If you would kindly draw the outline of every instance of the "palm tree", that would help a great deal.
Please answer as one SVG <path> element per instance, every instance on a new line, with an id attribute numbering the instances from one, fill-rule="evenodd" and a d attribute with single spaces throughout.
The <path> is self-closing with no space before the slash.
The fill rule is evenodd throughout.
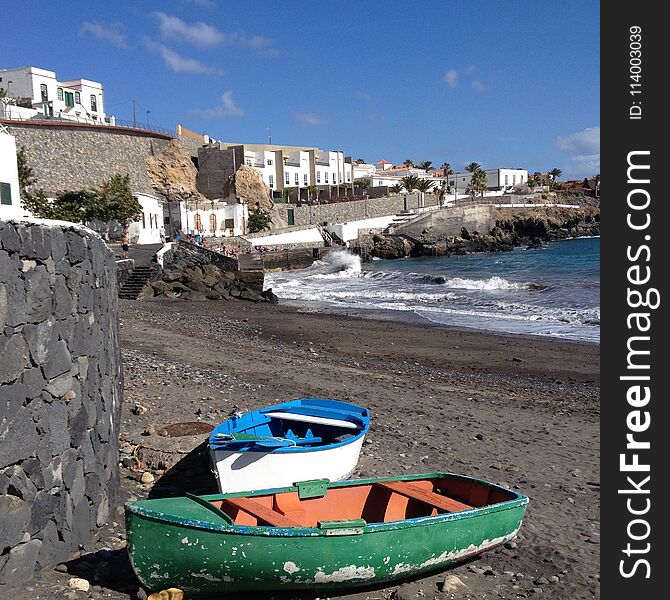
<path id="1" fill-rule="evenodd" d="M 562 170 L 558 168 L 553 168 L 549 173 L 553 178 L 554 181 L 557 181 L 560 176 L 561 176 L 562 172 Z"/>
<path id="2" fill-rule="evenodd" d="M 444 176 L 446 177 L 454 173 L 454 172 L 450 164 L 446 162 L 444 162 L 441 167 Z"/>
<path id="3" fill-rule="evenodd" d="M 306 188 L 311 199 L 318 199 L 319 188 L 315 185 L 311 185 Z"/>
<path id="4" fill-rule="evenodd" d="M 439 205 L 443 205 L 445 196 L 451 193 L 451 188 L 446 180 L 442 180 L 440 185 L 437 189 L 437 192 L 439 200 Z"/>
<path id="5" fill-rule="evenodd" d="M 487 180 L 485 172 L 481 168 L 476 170 L 472 171 L 472 176 L 469 184 L 466 191 L 473 196 L 478 192 L 480 192 L 482 197 L 487 188 Z"/>
<path id="6" fill-rule="evenodd" d="M 414 162 L 410 159 L 408 159 L 404 161 L 403 164 L 405 167 L 410 168 L 415 166 Z"/>
<path id="7" fill-rule="evenodd" d="M 480 164 L 475 162 L 472 162 L 465 165 L 466 172 L 467 171 L 473 173 L 482 169 Z"/>
<path id="8" fill-rule="evenodd" d="M 437 182 L 424 178 L 420 178 L 414 187 L 420 192 L 419 205 L 422 209 L 425 205 L 425 193 L 429 191 L 435 184 Z"/>
<path id="9" fill-rule="evenodd" d="M 424 161 L 420 163 L 419 163 L 418 167 L 423 170 L 427 171 L 429 170 L 432 164 L 432 161 Z"/>
<path id="10" fill-rule="evenodd" d="M 401 192 L 403 188 L 404 187 L 400 184 L 395 184 L 389 188 L 391 192 L 396 194 Z"/>
<path id="11" fill-rule="evenodd" d="M 290 203 L 292 193 L 293 193 L 294 188 L 290 187 L 285 187 L 281 190 L 281 194 L 282 198 L 286 203 Z"/>
<path id="12" fill-rule="evenodd" d="M 427 192 L 436 185 L 436 182 L 424 178 L 420 178 L 414 188 L 423 193 Z"/>
<path id="13" fill-rule="evenodd" d="M 419 183 L 419 177 L 415 175 L 408 175 L 401 179 L 402 186 L 409 192 L 417 188 L 417 184 Z"/>

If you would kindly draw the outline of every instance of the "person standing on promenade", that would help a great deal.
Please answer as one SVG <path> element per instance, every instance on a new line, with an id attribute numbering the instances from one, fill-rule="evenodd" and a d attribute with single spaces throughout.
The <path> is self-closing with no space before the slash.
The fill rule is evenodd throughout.
<path id="1" fill-rule="evenodd" d="M 122 244 L 123 258 L 126 259 L 128 258 L 129 245 L 129 241 L 127 233 L 126 235 L 125 233 L 122 239 Z"/>
<path id="2" fill-rule="evenodd" d="M 164 226 L 161 226 L 159 230 L 159 234 L 161 243 L 165 243 L 166 239 L 166 231 Z"/>

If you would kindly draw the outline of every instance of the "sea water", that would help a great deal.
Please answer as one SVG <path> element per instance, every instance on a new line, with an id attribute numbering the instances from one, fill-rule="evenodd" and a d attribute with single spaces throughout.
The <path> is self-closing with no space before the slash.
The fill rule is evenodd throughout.
<path id="1" fill-rule="evenodd" d="M 380 311 L 400 320 L 420 319 L 441 325 L 465 327 L 494 332 L 546 336 L 599 343 L 600 315 L 600 238 L 579 238 L 550 243 L 534 249 L 519 248 L 504 253 L 483 253 L 446 257 L 427 257 L 361 262 L 358 256 L 345 251 L 332 253 L 306 269 L 266 274 L 266 287 L 271 287 L 280 299 L 315 309 L 370 315 Z"/>

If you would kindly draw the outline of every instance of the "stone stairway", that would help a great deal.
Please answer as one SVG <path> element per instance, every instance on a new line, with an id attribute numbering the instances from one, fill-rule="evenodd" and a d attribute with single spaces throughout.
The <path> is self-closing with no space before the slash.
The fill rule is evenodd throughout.
<path id="1" fill-rule="evenodd" d="M 392 233 L 397 226 L 405 224 L 417 215 L 411 212 L 407 211 L 403 211 L 403 212 L 396 214 L 389 225 L 384 231 L 385 234 Z"/>
<path id="2" fill-rule="evenodd" d="M 119 298 L 133 300 L 137 300 L 143 288 L 154 276 L 158 270 L 157 266 L 151 265 L 153 266 L 136 266 L 128 278 L 119 289 Z"/>

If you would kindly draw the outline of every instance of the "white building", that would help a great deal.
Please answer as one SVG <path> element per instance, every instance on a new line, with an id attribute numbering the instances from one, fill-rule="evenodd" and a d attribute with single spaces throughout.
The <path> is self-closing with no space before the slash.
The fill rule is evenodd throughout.
<path id="1" fill-rule="evenodd" d="M 527 183 L 528 179 L 528 172 L 524 169 L 516 169 L 500 168 L 498 169 L 489 169 L 484 171 L 487 178 L 487 189 L 490 191 L 511 191 L 515 186 Z M 462 172 L 460 173 L 454 173 L 448 176 L 449 185 L 460 193 L 464 193 L 470 183 L 472 176 L 472 172 Z"/>
<path id="2" fill-rule="evenodd" d="M 283 146 L 264 144 L 236 144 L 224 142 L 219 142 L 199 149 L 198 189 L 208 197 L 215 197 L 221 193 L 223 183 L 229 179 L 241 164 L 245 164 L 257 170 L 272 193 L 273 197 L 280 198 L 283 190 L 290 189 L 291 198 L 309 199 L 314 193 L 307 188 L 317 186 L 321 197 L 330 197 L 339 187 L 342 194 L 344 188 L 350 188 L 353 181 L 353 170 L 350 156 L 346 157 L 343 151 L 325 151 L 311 147 Z"/>
<path id="3" fill-rule="evenodd" d="M 244 235 L 247 231 L 248 215 L 248 206 L 244 203 L 227 203 L 222 200 L 215 200 L 199 201 L 191 200 L 164 204 L 163 211 L 164 222 L 167 235 L 173 238 L 176 233 L 180 232 L 182 237 L 192 234 L 200 234 L 205 237 L 224 237 Z"/>
<path id="4" fill-rule="evenodd" d="M 30 213 L 21 207 L 20 198 L 16 146 L 15 139 L 1 123 L 0 126 L 0 219 L 4 220 L 24 218 L 30 216 Z"/>
<path id="5" fill-rule="evenodd" d="M 22 100 L 31 107 L 13 105 L 5 102 L 2 108 L 5 118 L 27 118 L 39 116 L 54 117 L 83 122 L 99 124 L 114 124 L 114 118 L 105 116 L 104 107 L 104 95 L 102 83 L 82 79 L 59 81 L 55 72 L 30 66 L 13 69 L 0 69 L 0 86 L 5 92 L 6 98 L 18 102 Z"/>
<path id="6" fill-rule="evenodd" d="M 163 227 L 163 201 L 157 197 L 147 194 L 139 193 L 134 195 L 142 207 L 142 214 L 139 220 L 130 224 L 128 228 L 128 236 L 130 243 L 137 244 L 153 244 L 160 243 L 160 228 Z"/>

